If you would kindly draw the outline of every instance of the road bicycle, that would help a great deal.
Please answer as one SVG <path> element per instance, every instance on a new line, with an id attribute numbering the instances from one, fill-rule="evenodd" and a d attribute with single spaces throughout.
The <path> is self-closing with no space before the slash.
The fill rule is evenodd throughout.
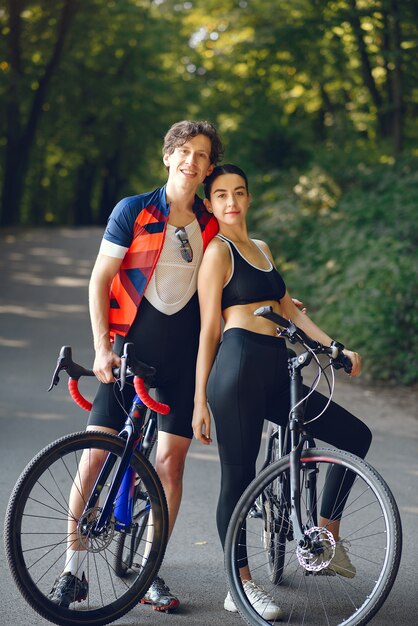
<path id="1" fill-rule="evenodd" d="M 10 497 L 5 520 L 5 545 L 8 564 L 15 582 L 27 602 L 45 619 L 63 626 L 102 625 L 118 619 L 136 605 L 144 595 L 158 572 L 167 544 L 168 516 L 164 490 L 148 457 L 156 435 L 156 413 L 167 414 L 170 408 L 150 397 L 147 388 L 153 384 L 155 369 L 136 360 L 133 353 L 133 344 L 125 344 L 120 370 L 113 370 L 120 389 L 132 379 L 136 394 L 122 430 L 117 436 L 96 431 L 79 432 L 63 437 L 44 448 L 26 467 L 19 478 Z M 57 577 L 62 573 L 67 546 L 76 546 L 80 553 L 80 565 L 84 570 L 89 585 L 88 594 L 83 602 L 72 602 L 68 608 L 57 606 L 48 597 Z M 81 376 L 94 376 L 94 372 L 74 363 L 70 346 L 64 346 L 61 350 L 50 388 L 58 384 L 60 371 L 66 371 L 69 376 L 69 390 L 72 397 L 80 406 L 88 410 L 92 407 L 77 388 Z M 81 515 L 72 510 L 75 494 L 84 507 Z M 88 484 L 82 482 L 80 468 L 87 468 Z"/>
<path id="2" fill-rule="evenodd" d="M 289 370 L 292 407 L 286 429 L 269 424 L 264 467 L 242 495 L 231 518 L 225 544 L 225 565 L 230 589 L 239 612 L 249 625 L 273 624 L 255 610 L 245 593 L 239 573 L 242 558 L 247 558 L 254 583 L 264 588 L 283 613 L 276 622 L 301 626 L 362 626 L 368 623 L 385 601 L 395 580 L 401 558 L 402 532 L 399 512 L 394 498 L 386 482 L 369 463 L 349 453 L 334 449 L 317 448 L 303 416 L 306 399 L 302 384 L 302 370 L 313 361 L 318 365 L 318 374 L 310 390 L 317 386 L 320 376 L 324 373 L 329 385 L 329 403 L 334 391 L 334 367 L 349 371 L 351 364 L 342 351 L 344 346 L 335 342 L 328 348 L 313 340 L 291 322 L 274 313 L 271 307 L 261 307 L 255 313 L 273 321 L 277 326 L 278 335 L 305 348 L 299 355 L 289 349 Z M 341 519 L 340 536 L 336 540 L 328 528 L 319 525 L 318 518 L 325 484 L 335 470 L 341 474 L 341 483 L 331 519 Z M 332 568 L 332 562 L 339 544 L 344 545 L 355 568 L 355 576 L 349 578 Z M 324 368 L 316 355 L 328 355 L 328 365 Z"/>

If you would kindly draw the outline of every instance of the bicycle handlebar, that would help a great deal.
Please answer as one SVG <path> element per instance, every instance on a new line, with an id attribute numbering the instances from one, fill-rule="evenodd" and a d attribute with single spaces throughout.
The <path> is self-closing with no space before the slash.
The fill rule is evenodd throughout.
<path id="1" fill-rule="evenodd" d="M 257 309 L 254 313 L 255 316 L 260 316 L 270 320 L 283 330 L 279 331 L 279 335 L 286 338 L 292 343 L 300 343 L 317 354 L 326 354 L 331 357 L 332 364 L 335 369 L 343 368 L 347 374 L 351 373 L 352 367 L 351 360 L 343 353 L 344 345 L 338 342 L 332 341 L 331 346 L 326 346 L 310 337 L 290 320 L 287 320 L 273 310 L 272 306 L 264 306 Z"/>
<path id="2" fill-rule="evenodd" d="M 165 415 L 170 412 L 170 407 L 166 404 L 158 402 L 149 395 L 146 385 L 152 385 L 156 372 L 155 368 L 139 361 L 135 358 L 133 350 L 133 344 L 127 343 L 124 347 L 124 352 L 121 358 L 121 368 L 113 368 L 113 374 L 121 379 L 121 389 L 123 389 L 127 375 L 134 375 L 134 386 L 136 392 L 145 406 L 161 414 Z M 63 346 L 60 351 L 57 362 L 48 391 L 52 391 L 53 387 L 58 385 L 60 379 L 59 374 L 62 370 L 66 371 L 69 376 L 68 386 L 69 392 L 73 400 L 82 408 L 86 410 L 91 410 L 93 404 L 85 398 L 78 389 L 78 381 L 83 376 L 95 376 L 93 370 L 85 368 L 74 362 L 72 358 L 72 348 L 69 346 Z"/>

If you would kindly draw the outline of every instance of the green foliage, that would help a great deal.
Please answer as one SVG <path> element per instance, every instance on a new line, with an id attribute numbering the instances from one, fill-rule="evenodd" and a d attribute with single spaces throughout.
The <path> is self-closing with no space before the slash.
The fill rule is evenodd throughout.
<path id="1" fill-rule="evenodd" d="M 254 194 L 264 208 L 254 216 L 254 227 L 271 242 L 294 293 L 304 299 L 319 322 L 339 338 L 365 352 L 367 374 L 379 379 L 411 382 L 417 379 L 416 347 L 416 303 L 417 197 L 412 157 L 417 155 L 418 8 L 417 3 L 389 0 L 193 0 L 5 0 L 0 9 L 0 175 L 3 189 L 0 204 L 0 226 L 104 223 L 114 204 L 122 197 L 150 189 L 166 180 L 161 158 L 162 137 L 170 125 L 181 118 L 208 119 L 217 125 L 226 146 L 225 160 L 246 168 Z M 403 349 L 397 350 L 394 343 L 398 338 Z"/>
<path id="2" fill-rule="evenodd" d="M 291 188 L 284 181 L 271 187 L 260 200 L 262 207 L 254 217 L 254 229 L 258 235 L 268 240 L 277 256 L 277 263 L 284 272 L 290 291 L 305 302 L 314 319 L 333 336 L 364 355 L 365 374 L 371 379 L 396 383 L 411 384 L 418 381 L 418 224 L 415 216 L 418 203 L 418 170 L 416 160 L 405 160 L 396 166 L 384 165 L 371 167 L 359 162 L 356 172 L 348 170 L 344 193 L 328 173 L 316 165 L 305 172 Z"/>

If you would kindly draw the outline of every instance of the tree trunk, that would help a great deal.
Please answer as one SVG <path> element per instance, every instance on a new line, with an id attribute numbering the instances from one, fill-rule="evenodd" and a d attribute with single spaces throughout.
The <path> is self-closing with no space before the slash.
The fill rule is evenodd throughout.
<path id="1" fill-rule="evenodd" d="M 0 226 L 6 226 L 18 223 L 19 219 L 20 206 L 29 165 L 30 153 L 35 140 L 36 133 L 50 82 L 59 65 L 62 55 L 65 41 L 79 6 L 79 0 L 66 0 L 62 11 L 57 34 L 57 38 L 49 61 L 39 82 L 38 88 L 35 92 L 26 123 L 23 121 L 18 99 L 18 86 L 23 77 L 23 72 L 21 58 L 21 16 L 23 5 L 22 0 L 8 0 L 10 34 L 8 39 L 10 63 L 11 68 L 7 107 L 8 115 L 7 143 L 5 157 L 4 180 L 0 209 Z"/>
<path id="2" fill-rule="evenodd" d="M 8 4 L 10 33 L 7 41 L 10 65 L 10 76 L 6 99 L 7 116 L 6 143 L 4 170 L 4 176 L 2 192 L 2 210 L 0 209 L 0 226 L 8 226 L 18 221 L 18 208 L 21 197 L 21 189 L 18 182 L 21 177 L 21 171 L 22 164 L 19 159 L 19 142 L 21 134 L 21 126 L 19 100 L 18 94 L 19 90 L 19 85 L 23 77 L 20 43 L 21 31 L 21 13 L 23 6 L 22 0 L 9 0 Z"/>
<path id="3" fill-rule="evenodd" d="M 384 117 L 383 102 L 380 92 L 379 92 L 372 73 L 372 69 L 362 31 L 357 4 L 357 0 L 349 0 L 349 4 L 351 11 L 349 14 L 349 20 L 356 38 L 358 48 L 361 62 L 361 68 L 363 81 L 369 92 L 373 103 L 377 112 L 379 135 L 384 138 L 387 133 Z"/>
<path id="4" fill-rule="evenodd" d="M 120 200 L 123 187 L 126 181 L 124 176 L 120 176 L 121 165 L 120 160 L 121 148 L 119 147 L 107 161 L 104 168 L 102 191 L 99 204 L 98 221 L 99 224 L 106 224 L 108 218 L 116 203 Z"/>
<path id="5" fill-rule="evenodd" d="M 73 224 L 76 226 L 84 226 L 93 224 L 92 204 L 93 190 L 97 168 L 95 163 L 84 163 L 79 167 L 77 177 L 77 183 L 73 214 Z"/>
<path id="6" fill-rule="evenodd" d="M 391 0 L 391 13 L 390 17 L 391 25 L 392 45 L 394 56 L 394 68 L 392 74 L 393 106 L 393 118 L 392 132 L 395 157 L 398 157 L 402 149 L 403 141 L 403 120 L 404 108 L 402 88 L 402 55 L 401 46 L 402 38 L 400 26 L 400 21 L 398 0 Z"/>

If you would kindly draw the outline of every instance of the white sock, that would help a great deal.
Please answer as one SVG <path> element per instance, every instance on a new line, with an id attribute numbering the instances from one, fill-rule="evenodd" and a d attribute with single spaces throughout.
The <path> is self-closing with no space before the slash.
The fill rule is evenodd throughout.
<path id="1" fill-rule="evenodd" d="M 86 557 L 86 552 L 69 549 L 67 549 L 66 556 L 66 561 L 64 569 L 64 572 L 68 572 L 76 576 L 81 579 L 84 572 L 84 564 Z"/>

